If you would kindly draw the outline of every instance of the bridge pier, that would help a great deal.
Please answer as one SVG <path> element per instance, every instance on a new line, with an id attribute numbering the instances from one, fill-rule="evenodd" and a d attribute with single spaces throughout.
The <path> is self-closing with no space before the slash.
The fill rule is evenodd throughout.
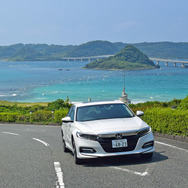
<path id="1" fill-rule="evenodd" d="M 157 62 L 157 65 L 159 65 L 159 62 L 164 62 L 166 67 L 167 65 L 168 67 L 168 63 L 172 63 L 174 67 L 177 67 L 178 64 L 181 64 L 181 67 L 188 67 L 188 61 L 180 60 L 173 60 L 165 59 L 153 58 L 149 58 L 149 59 Z"/>

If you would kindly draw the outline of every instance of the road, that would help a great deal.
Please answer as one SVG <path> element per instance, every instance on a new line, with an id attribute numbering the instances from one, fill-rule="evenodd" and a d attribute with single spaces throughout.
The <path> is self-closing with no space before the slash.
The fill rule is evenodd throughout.
<path id="1" fill-rule="evenodd" d="M 65 188 L 91 188 L 95 187 L 100 188 L 138 188 L 142 187 L 147 188 L 188 188 L 188 143 L 186 143 L 155 137 L 155 143 L 156 151 L 154 154 L 153 159 L 149 161 L 142 159 L 142 160 L 135 156 L 128 156 L 98 159 L 87 161 L 87 163 L 82 165 L 75 165 L 71 153 L 63 153 L 61 139 L 60 126 L 48 126 L 26 125 L 0 124 L 0 188 L 18 188 L 22 187 L 27 188 Z"/>

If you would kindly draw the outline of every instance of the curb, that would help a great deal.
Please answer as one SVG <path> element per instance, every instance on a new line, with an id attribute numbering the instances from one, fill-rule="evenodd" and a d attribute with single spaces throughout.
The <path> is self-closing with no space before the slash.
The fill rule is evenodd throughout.
<path id="1" fill-rule="evenodd" d="M 186 136 L 171 135 L 164 134 L 158 133 L 153 133 L 154 135 L 155 136 L 169 139 L 179 141 L 188 143 L 188 137 Z"/>

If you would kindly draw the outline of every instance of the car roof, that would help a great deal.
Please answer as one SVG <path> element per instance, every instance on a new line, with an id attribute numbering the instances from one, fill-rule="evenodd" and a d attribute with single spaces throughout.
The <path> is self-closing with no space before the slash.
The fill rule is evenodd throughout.
<path id="1" fill-rule="evenodd" d="M 77 107 L 91 106 L 94 105 L 111 104 L 125 104 L 121 101 L 119 100 L 115 100 L 113 101 L 98 101 L 84 102 L 77 102 L 73 104 Z"/>

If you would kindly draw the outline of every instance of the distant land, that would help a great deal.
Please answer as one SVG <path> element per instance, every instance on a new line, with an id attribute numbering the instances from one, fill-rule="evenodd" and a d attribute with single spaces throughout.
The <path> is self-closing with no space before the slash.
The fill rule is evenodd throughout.
<path id="1" fill-rule="evenodd" d="M 103 59 L 98 60 L 90 63 L 85 66 L 85 68 L 92 69 L 111 69 L 109 70 L 116 69 L 124 69 L 128 70 L 143 69 L 147 69 L 160 68 L 154 64 L 148 57 L 135 47 L 131 45 L 129 45 L 124 48 L 118 53 L 114 56 L 113 56 Z"/>
<path id="2" fill-rule="evenodd" d="M 8 46 L 0 46 L 0 60 L 11 61 L 61 61 L 63 57 L 83 57 L 103 55 L 109 55 L 118 53 L 120 50 L 129 45 L 131 45 L 127 43 L 117 42 L 113 43 L 108 41 L 103 41 L 97 40 L 99 41 L 93 41 L 89 42 L 79 45 L 58 45 L 36 44 L 16 44 Z M 149 57 L 157 58 L 172 59 L 188 59 L 188 43 L 186 42 L 177 43 L 169 42 L 148 42 L 150 43 L 144 42 L 146 43 L 137 43 L 131 44 L 136 47 L 137 48 Z"/>

